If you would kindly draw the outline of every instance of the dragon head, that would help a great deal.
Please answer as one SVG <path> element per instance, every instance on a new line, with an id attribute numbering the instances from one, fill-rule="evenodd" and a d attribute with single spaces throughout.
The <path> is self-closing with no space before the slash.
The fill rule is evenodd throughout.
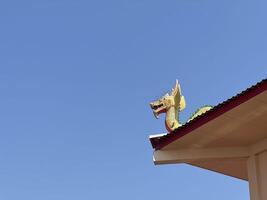
<path id="1" fill-rule="evenodd" d="M 174 107 L 176 112 L 183 110 L 185 107 L 185 101 L 184 96 L 181 95 L 181 89 L 178 80 L 176 80 L 176 82 L 175 86 L 172 90 L 170 94 L 168 93 L 163 96 L 157 100 L 155 101 L 150 103 L 150 107 L 152 108 L 154 116 L 157 118 L 158 118 L 161 113 L 166 113 L 170 108 Z"/>

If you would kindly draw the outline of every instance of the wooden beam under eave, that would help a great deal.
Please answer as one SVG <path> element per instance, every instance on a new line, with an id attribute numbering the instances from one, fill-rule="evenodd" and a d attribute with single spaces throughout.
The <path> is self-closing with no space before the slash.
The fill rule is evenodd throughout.
<path id="1" fill-rule="evenodd" d="M 222 148 L 217 148 L 195 149 L 190 149 L 168 150 L 156 150 L 154 153 L 153 160 L 156 165 L 159 164 L 164 164 L 183 163 L 187 163 L 192 161 L 196 161 L 216 159 L 222 159 L 245 158 L 249 157 L 250 153 L 249 148 L 245 147 L 226 147 Z"/>

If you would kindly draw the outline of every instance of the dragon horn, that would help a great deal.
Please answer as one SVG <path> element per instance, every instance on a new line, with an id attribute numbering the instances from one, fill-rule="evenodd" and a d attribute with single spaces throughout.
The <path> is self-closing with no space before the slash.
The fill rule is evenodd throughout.
<path id="1" fill-rule="evenodd" d="M 174 96 L 178 93 L 177 92 L 181 93 L 181 90 L 180 85 L 177 79 L 176 78 L 176 83 L 174 89 L 173 87 L 171 95 Z"/>

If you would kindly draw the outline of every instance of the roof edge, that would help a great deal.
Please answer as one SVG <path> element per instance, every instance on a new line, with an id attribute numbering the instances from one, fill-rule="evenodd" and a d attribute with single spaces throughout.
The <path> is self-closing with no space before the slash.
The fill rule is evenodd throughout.
<path id="1" fill-rule="evenodd" d="M 263 79 L 260 83 L 259 81 L 256 85 L 254 85 L 240 93 L 225 101 L 219 104 L 212 109 L 203 114 L 204 115 L 199 116 L 187 123 L 175 130 L 165 135 L 156 137 L 150 137 L 150 141 L 152 145 L 152 146 L 155 150 L 159 150 L 176 140 L 191 132 L 196 129 L 210 121 L 216 118 L 230 110 L 249 100 L 250 99 L 267 90 L 267 79 Z"/>

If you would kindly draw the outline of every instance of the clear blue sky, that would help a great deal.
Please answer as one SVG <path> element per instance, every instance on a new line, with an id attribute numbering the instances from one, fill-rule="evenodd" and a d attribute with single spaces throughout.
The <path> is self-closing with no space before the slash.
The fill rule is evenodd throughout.
<path id="1" fill-rule="evenodd" d="M 169 90 L 174 84 L 176 78 L 180 80 L 187 102 L 187 107 L 182 116 L 183 121 L 199 107 L 206 104 L 215 105 L 267 77 L 267 50 L 266 1 L 227 0 L 223 1 L 205 0 L 177 0 L 163 1 L 141 0 L 99 0 L 95 1 L 77 0 L 13 1 L 0 2 L 0 113 L 0 199 L 7 200 L 97 200 L 116 199 L 138 200 L 187 199 L 224 200 L 228 199 L 243 200 L 249 199 L 247 182 L 186 165 L 154 166 L 152 160 L 152 149 L 148 139 L 148 135 L 164 132 L 163 116 L 158 121 L 154 118 L 148 104 Z"/>

